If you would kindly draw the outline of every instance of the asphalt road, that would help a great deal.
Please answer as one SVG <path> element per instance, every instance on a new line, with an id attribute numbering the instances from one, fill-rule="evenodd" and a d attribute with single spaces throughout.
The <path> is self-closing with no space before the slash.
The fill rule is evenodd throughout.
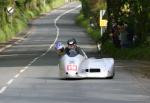
<path id="1" fill-rule="evenodd" d="M 77 9 L 78 3 L 73 3 L 64 6 L 47 14 L 46 16 L 42 16 L 39 18 L 31 22 L 32 27 L 28 32 L 28 37 L 21 42 L 17 43 L 11 47 L 2 52 L 0 56 L 0 103 L 150 103 L 150 81 L 147 79 L 138 79 L 141 78 L 134 75 L 137 75 L 133 73 L 132 68 L 136 69 L 137 63 L 139 67 L 141 63 L 137 62 L 132 63 L 128 61 L 116 61 L 115 65 L 116 73 L 115 78 L 111 80 L 99 79 L 70 80 L 60 80 L 58 74 L 58 62 L 59 58 L 52 47 L 53 44 L 56 40 L 61 41 L 65 44 L 68 39 L 73 37 L 77 39 L 78 43 L 87 53 L 89 57 L 93 56 L 99 58 L 96 49 L 97 51 L 96 45 L 93 40 L 89 38 L 86 34 L 85 30 L 75 25 L 74 20 L 79 12 L 80 8 Z M 143 65 L 149 68 L 149 63 Z"/>

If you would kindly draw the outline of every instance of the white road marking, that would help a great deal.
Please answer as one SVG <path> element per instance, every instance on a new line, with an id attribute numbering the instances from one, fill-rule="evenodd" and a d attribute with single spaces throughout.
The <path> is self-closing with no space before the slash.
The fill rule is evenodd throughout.
<path id="1" fill-rule="evenodd" d="M 35 61 L 39 59 L 39 57 L 37 57 L 33 59 L 35 60 Z"/>
<path id="2" fill-rule="evenodd" d="M 28 68 L 33 64 L 30 63 L 26 66 L 28 66 Z"/>
<path id="3" fill-rule="evenodd" d="M 5 49 L 6 48 L 2 48 L 1 50 L 0 48 L 0 52 L 4 51 Z"/>
<path id="4" fill-rule="evenodd" d="M 14 80 L 14 79 L 10 79 L 7 83 L 9 86 Z"/>
<path id="5" fill-rule="evenodd" d="M 7 88 L 7 86 L 5 86 L 0 89 L 0 94 L 2 94 Z"/>
<path id="6" fill-rule="evenodd" d="M 54 24 L 56 28 L 57 33 L 56 37 L 54 41 L 49 47 L 47 51 L 38 57 L 34 58 L 26 67 L 23 68 L 25 69 L 20 70 L 20 72 L 14 76 L 14 78 L 18 78 L 20 75 L 20 73 L 22 73 L 30 67 L 28 66 L 30 66 L 34 63 L 39 59 L 47 54 L 52 48 L 56 42 L 60 33 L 59 27 L 57 26 L 57 22 L 61 17 L 70 12 L 79 8 L 80 7 L 82 6 L 80 5 L 78 6 L 73 9 L 67 11 L 61 14 L 54 20 Z M 0 90 L 0 94 L 2 94 L 8 87 L 8 85 L 12 84 L 15 79 L 11 79 L 7 82 L 7 86 L 2 87 Z M 31 31 L 30 31 L 26 34 L 30 34 L 33 32 Z"/>
<path id="7" fill-rule="evenodd" d="M 46 55 L 47 53 L 46 52 L 41 55 L 40 54 L 40 58 Z"/>
<path id="8" fill-rule="evenodd" d="M 22 73 L 27 69 L 22 69 L 21 71 L 20 69 L 20 73 Z"/>
<path id="9" fill-rule="evenodd" d="M 28 69 L 30 67 L 27 66 L 25 67 L 24 68 L 24 69 Z"/>
<path id="10" fill-rule="evenodd" d="M 8 48 L 12 46 L 13 45 L 7 45 L 6 48 Z"/>
<path id="11" fill-rule="evenodd" d="M 18 78 L 20 75 L 20 73 L 19 73 L 15 75 L 14 78 Z"/>
<path id="12" fill-rule="evenodd" d="M 32 65 L 36 60 L 34 59 L 28 64 Z"/>

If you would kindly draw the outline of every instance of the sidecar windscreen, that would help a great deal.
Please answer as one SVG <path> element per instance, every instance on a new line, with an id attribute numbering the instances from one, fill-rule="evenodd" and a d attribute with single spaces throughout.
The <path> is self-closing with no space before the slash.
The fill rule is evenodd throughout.
<path id="1" fill-rule="evenodd" d="M 77 51 L 75 50 L 68 50 L 70 51 L 66 54 L 70 57 L 74 57 L 78 55 Z"/>

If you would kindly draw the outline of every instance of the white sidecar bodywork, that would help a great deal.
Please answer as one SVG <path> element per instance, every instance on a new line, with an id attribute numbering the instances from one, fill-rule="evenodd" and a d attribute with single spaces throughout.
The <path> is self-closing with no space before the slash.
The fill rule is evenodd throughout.
<path id="1" fill-rule="evenodd" d="M 80 71 L 79 75 L 82 77 L 91 78 L 113 78 L 114 76 L 115 71 L 113 67 L 114 67 L 114 59 L 112 58 L 107 58 L 97 59 L 93 58 L 89 58 L 85 60 L 81 63 L 80 67 Z"/>
<path id="2" fill-rule="evenodd" d="M 66 54 L 60 58 L 59 68 L 59 72 L 60 78 L 64 79 L 67 78 L 110 78 L 110 79 L 114 77 L 115 71 L 113 67 L 114 67 L 114 59 L 112 58 L 105 58 L 99 59 L 91 58 L 87 58 L 79 54 L 73 57 L 71 57 Z"/>
<path id="3" fill-rule="evenodd" d="M 59 74 L 61 78 L 81 78 L 81 76 L 79 76 L 79 75 L 80 69 L 79 71 L 81 63 L 86 59 L 84 56 L 80 55 L 80 54 L 74 57 L 70 57 L 66 54 L 60 58 L 59 69 Z"/>

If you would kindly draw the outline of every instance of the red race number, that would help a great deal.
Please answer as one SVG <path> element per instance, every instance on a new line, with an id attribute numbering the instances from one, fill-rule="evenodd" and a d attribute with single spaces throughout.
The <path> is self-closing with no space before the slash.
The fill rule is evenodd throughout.
<path id="1" fill-rule="evenodd" d="M 67 65 L 67 70 L 70 71 L 77 71 L 77 65 L 72 64 L 68 64 L 70 65 Z"/>

